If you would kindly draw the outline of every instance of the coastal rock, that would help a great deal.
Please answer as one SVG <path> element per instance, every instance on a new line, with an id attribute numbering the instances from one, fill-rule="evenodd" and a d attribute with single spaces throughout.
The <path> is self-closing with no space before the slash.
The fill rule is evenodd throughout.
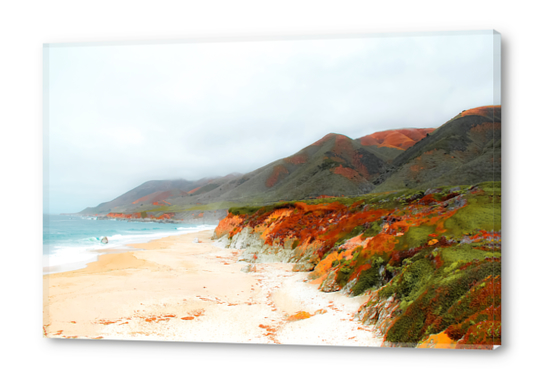
<path id="1" fill-rule="evenodd" d="M 297 272 L 308 272 L 313 271 L 316 265 L 314 262 L 307 261 L 303 261 L 295 264 L 292 271 Z"/>
<path id="2" fill-rule="evenodd" d="M 395 298 L 395 296 L 391 296 L 386 299 L 380 299 L 377 291 L 370 294 L 370 297 L 366 304 L 362 306 L 358 312 L 357 318 L 363 323 L 367 325 L 371 325 L 375 326 L 375 329 L 380 336 L 385 336 L 390 327 L 393 325 L 393 322 L 400 312 L 400 301 Z"/>
<path id="3" fill-rule="evenodd" d="M 320 287 L 320 290 L 324 292 L 336 292 L 340 290 L 339 286 L 336 282 L 336 273 L 335 271 L 331 271 L 327 276 L 322 283 Z"/>

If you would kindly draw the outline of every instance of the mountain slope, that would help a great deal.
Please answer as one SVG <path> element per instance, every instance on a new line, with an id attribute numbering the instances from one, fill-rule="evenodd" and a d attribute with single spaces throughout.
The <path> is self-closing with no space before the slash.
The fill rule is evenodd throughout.
<path id="1" fill-rule="evenodd" d="M 370 151 L 377 156 L 387 162 L 390 162 L 404 151 L 412 146 L 435 130 L 435 128 L 408 128 L 406 129 L 399 129 L 376 132 L 358 139 L 364 148 Z"/>
<path id="2" fill-rule="evenodd" d="M 434 186 L 464 184 L 473 184 L 483 181 L 500 180 L 501 112 L 501 106 L 485 106 L 464 111 L 444 124 L 433 132 L 399 155 L 391 162 L 392 168 L 374 182 L 379 185 L 376 190 L 381 191 L 402 188 L 425 188 Z"/>
<path id="3" fill-rule="evenodd" d="M 159 217 L 181 219 L 208 216 L 212 218 L 225 216 L 225 210 L 233 206 L 248 205 L 263 205 L 281 201 L 301 200 L 320 197 L 357 196 L 367 193 L 409 188 L 422 189 L 446 185 L 474 184 L 483 181 L 500 180 L 500 106 L 485 106 L 464 111 L 438 128 L 390 130 L 355 139 L 343 135 L 331 133 L 292 155 L 275 161 L 246 174 L 231 174 L 225 177 L 205 178 L 197 181 L 177 180 L 149 181 L 110 201 L 93 208 L 88 208 L 80 213 L 104 215 L 110 213 L 117 217 L 127 215 L 132 218 Z"/>
<path id="4" fill-rule="evenodd" d="M 375 187 L 370 180 L 379 175 L 386 163 L 366 149 L 357 141 L 340 134 L 329 134 L 320 140 L 291 156 L 278 160 L 236 179 L 232 180 L 196 198 L 199 202 L 206 203 L 213 201 L 246 202 L 257 202 L 262 203 L 322 196 L 346 196 L 367 193 Z"/>
<path id="5" fill-rule="evenodd" d="M 82 213 L 102 214 L 106 213 L 129 214 L 142 212 L 160 215 L 166 212 L 177 213 L 185 209 L 205 208 L 205 204 L 218 204 L 212 209 L 226 208 L 232 203 L 239 204 L 252 203 L 263 204 L 286 200 L 303 199 L 324 196 L 354 196 L 370 192 L 374 187 L 372 181 L 380 175 L 387 166 L 386 162 L 361 145 L 360 141 L 338 134 L 331 133 L 293 155 L 276 161 L 244 175 L 238 174 L 208 180 L 204 179 L 197 182 L 190 182 L 185 180 L 171 181 L 150 181 L 109 202 L 101 204 L 94 208 L 87 208 Z"/>

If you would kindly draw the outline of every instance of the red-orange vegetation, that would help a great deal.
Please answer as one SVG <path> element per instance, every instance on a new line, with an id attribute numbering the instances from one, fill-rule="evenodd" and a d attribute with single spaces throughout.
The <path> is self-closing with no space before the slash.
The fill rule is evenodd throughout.
<path id="1" fill-rule="evenodd" d="M 418 345 L 419 348 L 437 348 L 435 349 L 444 348 L 455 348 L 457 342 L 451 339 L 445 332 L 441 332 L 441 333 L 430 335 L 428 338 Z"/>
<path id="2" fill-rule="evenodd" d="M 347 178 L 348 179 L 357 183 L 358 183 L 364 180 L 363 179 L 359 174 L 359 173 L 354 170 L 350 168 L 344 167 L 341 164 L 340 166 L 333 169 L 333 173 Z"/>
<path id="3" fill-rule="evenodd" d="M 351 139 L 343 135 L 337 135 L 335 140 L 335 144 L 333 148 L 332 147 L 332 152 L 338 155 L 339 156 L 346 156 L 352 158 L 356 152 Z"/>
<path id="4" fill-rule="evenodd" d="M 418 129 L 400 129 L 377 132 L 359 139 L 362 145 L 367 146 L 387 147 L 405 150 L 424 138 L 429 133 L 435 130 L 434 128 L 422 128 Z"/>
<path id="5" fill-rule="evenodd" d="M 133 219 L 142 218 L 141 215 L 141 213 L 125 214 L 121 213 L 109 213 L 105 216 L 111 218 L 118 218 Z"/>
<path id="6" fill-rule="evenodd" d="M 306 163 L 308 159 L 308 157 L 306 153 L 300 153 L 284 159 L 285 162 L 288 163 L 296 165 Z"/>
<path id="7" fill-rule="evenodd" d="M 188 190 L 188 194 L 192 194 L 196 192 L 197 191 L 202 188 L 201 186 L 196 188 L 195 188 L 189 191 Z"/>
<path id="8" fill-rule="evenodd" d="M 429 133 L 433 132 L 437 128 L 409 128 L 407 129 L 400 129 L 400 132 L 411 139 L 416 142 L 426 137 Z"/>
<path id="9" fill-rule="evenodd" d="M 173 218 L 175 214 L 173 213 L 165 213 L 160 216 L 156 217 L 155 216 L 151 216 L 151 218 L 159 220 L 167 219 L 171 219 Z"/>
<path id="10" fill-rule="evenodd" d="M 232 231 L 235 229 L 240 227 L 245 220 L 244 216 L 233 215 L 230 212 L 226 217 L 221 220 L 215 230 L 215 234 L 217 238 L 219 238 L 229 233 L 229 237 L 232 237 Z"/>
<path id="11" fill-rule="evenodd" d="M 484 106 L 471 109 L 463 111 L 460 116 L 464 116 L 475 115 L 491 118 L 493 118 L 494 114 L 498 115 L 500 118 L 501 106 L 499 105 L 495 106 Z"/>
<path id="12" fill-rule="evenodd" d="M 328 134 L 319 140 L 313 143 L 311 146 L 320 146 L 324 144 L 326 142 L 330 140 L 336 136 L 335 134 L 331 133 Z"/>
<path id="13" fill-rule="evenodd" d="M 157 191 L 142 197 L 133 202 L 132 203 L 132 204 L 136 204 L 142 202 L 158 202 L 162 201 L 168 204 L 170 203 L 165 202 L 164 200 L 170 197 L 171 195 L 171 191 Z"/>
<path id="14" fill-rule="evenodd" d="M 268 187 L 272 187 L 278 183 L 281 180 L 288 175 L 289 171 L 287 169 L 284 165 L 278 165 L 274 167 L 272 172 L 266 181 L 266 186 Z"/>
<path id="15" fill-rule="evenodd" d="M 420 165 L 414 164 L 410 166 L 410 170 L 413 172 L 418 172 L 423 168 Z"/>

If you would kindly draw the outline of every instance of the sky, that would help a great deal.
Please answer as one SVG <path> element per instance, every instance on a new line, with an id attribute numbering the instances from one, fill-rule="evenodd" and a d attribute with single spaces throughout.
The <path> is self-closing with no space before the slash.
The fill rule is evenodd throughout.
<path id="1" fill-rule="evenodd" d="M 205 177 L 222 176 L 233 172 L 247 173 L 278 159 L 289 156 L 332 132 L 356 138 L 381 130 L 438 127 L 465 109 L 500 104 L 500 81 L 494 79 L 495 46 L 492 32 L 380 36 L 376 37 L 251 41 L 225 41 L 200 43 L 180 42 L 129 44 L 51 44 L 44 47 L 44 211 L 48 213 L 70 213 L 111 200 L 149 180 L 178 179 L 196 180 Z"/>

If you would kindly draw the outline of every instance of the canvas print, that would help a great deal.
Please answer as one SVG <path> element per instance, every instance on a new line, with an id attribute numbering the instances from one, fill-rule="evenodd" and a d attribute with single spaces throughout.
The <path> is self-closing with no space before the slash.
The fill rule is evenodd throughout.
<path id="1" fill-rule="evenodd" d="M 501 345 L 501 166 L 500 35 L 494 31 L 275 38 L 245 38 L 92 44 L 48 44 L 44 46 L 44 139 L 43 334 L 46 338 L 128 340 L 455 349 L 493 349 Z"/>

